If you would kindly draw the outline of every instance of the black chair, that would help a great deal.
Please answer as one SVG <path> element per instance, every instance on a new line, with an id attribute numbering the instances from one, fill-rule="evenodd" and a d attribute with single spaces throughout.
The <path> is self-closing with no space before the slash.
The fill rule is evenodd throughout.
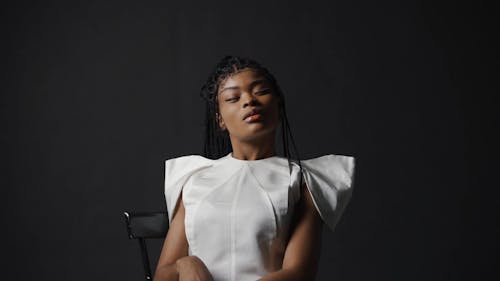
<path id="1" fill-rule="evenodd" d="M 166 212 L 129 212 L 125 211 L 124 214 L 129 239 L 136 239 L 139 243 L 146 280 L 151 281 L 152 277 L 148 251 L 146 243 L 146 239 L 155 238 L 165 238 L 167 232 L 169 227 L 168 216 Z"/>

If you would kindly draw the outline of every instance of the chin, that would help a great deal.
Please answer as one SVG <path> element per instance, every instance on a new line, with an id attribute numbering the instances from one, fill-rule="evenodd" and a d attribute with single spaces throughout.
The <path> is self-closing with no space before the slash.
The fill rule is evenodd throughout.
<path id="1" fill-rule="evenodd" d="M 253 126 L 247 130 L 246 130 L 245 134 L 241 135 L 240 139 L 244 141 L 254 141 L 263 138 L 267 138 L 270 134 L 273 138 L 277 129 L 275 128 L 264 127 L 261 123 L 260 126 Z"/>

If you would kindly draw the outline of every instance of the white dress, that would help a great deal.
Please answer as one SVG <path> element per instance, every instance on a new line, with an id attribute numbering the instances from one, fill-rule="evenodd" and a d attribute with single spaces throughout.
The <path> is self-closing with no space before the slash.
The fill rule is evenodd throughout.
<path id="1" fill-rule="evenodd" d="M 215 281 L 254 281 L 281 268 L 287 242 L 290 225 L 295 204 L 300 198 L 300 171 L 298 163 L 293 161 L 289 163 L 287 158 L 277 156 L 256 160 L 242 160 L 234 158 L 230 153 L 224 157 L 214 160 L 198 155 L 189 155 L 170 159 L 165 161 L 165 193 L 169 222 L 172 220 L 172 214 L 181 193 L 185 209 L 185 229 L 189 247 L 189 254 L 199 257 L 206 265 Z M 321 217 L 332 232 L 352 194 L 355 157 L 331 154 L 302 161 L 304 180 Z"/>

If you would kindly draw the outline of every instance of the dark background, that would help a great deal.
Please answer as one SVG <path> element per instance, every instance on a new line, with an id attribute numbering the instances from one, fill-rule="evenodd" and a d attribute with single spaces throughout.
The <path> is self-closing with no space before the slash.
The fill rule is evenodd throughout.
<path id="1" fill-rule="evenodd" d="M 498 224 L 498 169 L 493 132 L 499 129 L 495 119 L 498 76 L 495 11 L 481 2 L 460 3 L 385 1 L 273 2 L 203 2 L 81 1 L 12 2 L 2 8 L 1 147 L 2 265 L 1 280 L 142 280 L 142 271 L 137 244 L 127 239 L 121 212 L 125 210 L 165 210 L 163 190 L 164 161 L 171 157 L 201 153 L 204 107 L 198 91 L 217 61 L 226 54 L 254 57 L 274 73 L 286 95 L 289 119 L 303 159 L 331 153 L 356 156 L 357 162 L 354 196 L 334 234 L 325 232 L 318 280 L 497 280 Z M 152 245 L 158 255 L 160 240 Z"/>

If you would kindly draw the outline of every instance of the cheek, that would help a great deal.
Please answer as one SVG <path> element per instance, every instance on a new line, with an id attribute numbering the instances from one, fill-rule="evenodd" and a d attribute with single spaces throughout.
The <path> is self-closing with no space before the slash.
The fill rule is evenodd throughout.
<path id="1" fill-rule="evenodd" d="M 219 110 L 220 113 L 222 118 L 223 118 L 225 124 L 229 126 L 231 126 L 231 124 L 233 124 L 238 117 L 238 112 L 236 107 L 226 106 L 222 106 Z"/>

